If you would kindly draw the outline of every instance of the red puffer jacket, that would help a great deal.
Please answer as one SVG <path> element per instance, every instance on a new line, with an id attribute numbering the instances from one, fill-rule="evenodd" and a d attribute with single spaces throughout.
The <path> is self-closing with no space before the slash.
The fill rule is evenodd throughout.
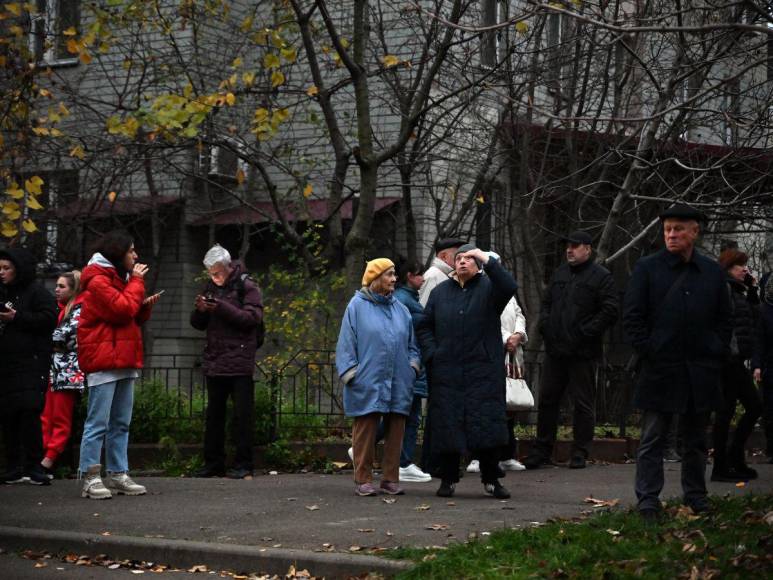
<path id="1" fill-rule="evenodd" d="M 88 373 L 116 369 L 143 368 L 143 353 L 141 326 L 150 316 L 150 307 L 142 304 L 145 295 L 144 280 L 132 275 L 128 282 L 120 278 L 115 268 L 97 263 L 91 263 L 84 269 L 81 278 L 83 302 L 77 334 L 79 363 L 82 371 Z"/>

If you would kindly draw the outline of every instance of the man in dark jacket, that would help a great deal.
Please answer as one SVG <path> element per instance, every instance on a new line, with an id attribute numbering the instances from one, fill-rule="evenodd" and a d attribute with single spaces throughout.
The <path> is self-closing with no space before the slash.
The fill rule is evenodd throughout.
<path id="1" fill-rule="evenodd" d="M 635 388 L 634 405 L 642 411 L 641 439 L 638 452 L 635 488 L 640 512 L 646 520 L 656 521 L 660 512 L 659 496 L 664 483 L 663 451 L 668 425 L 673 414 L 678 414 L 683 446 L 681 478 L 685 503 L 698 513 L 709 508 L 705 480 L 706 452 L 706 430 L 711 412 L 716 406 L 720 397 L 720 368 L 729 355 L 732 324 L 731 304 L 724 273 L 716 262 L 698 253 L 694 246 L 699 234 L 701 214 L 688 206 L 674 206 L 661 214 L 666 249 L 638 260 L 626 291 L 623 322 L 627 338 L 641 358 Z"/>
<path id="2" fill-rule="evenodd" d="M 6 450 L 8 472 L 2 480 L 6 483 L 30 483 L 44 486 L 50 482 L 40 465 L 43 455 L 42 432 L 40 416 L 44 406 L 52 347 L 52 334 L 57 322 L 58 309 L 54 296 L 35 280 L 36 263 L 32 254 L 24 248 L 12 248 L 0 252 L 0 418 Z"/>
<path id="3" fill-rule="evenodd" d="M 263 342 L 263 308 L 260 288 L 247 276 L 240 263 L 232 262 L 229 252 L 216 244 L 206 254 L 204 260 L 210 279 L 203 293 L 196 297 L 195 308 L 191 315 L 191 323 L 194 328 L 208 332 L 203 358 L 203 369 L 207 382 L 208 401 L 206 419 L 204 450 L 205 466 L 195 474 L 199 477 L 212 477 L 225 475 L 225 424 L 227 400 L 230 394 L 233 401 L 236 453 L 234 467 L 227 472 L 228 477 L 240 479 L 253 475 L 253 439 L 254 389 L 253 378 L 256 351 Z"/>
<path id="4" fill-rule="evenodd" d="M 497 481 L 499 448 L 508 441 L 505 399 L 505 382 L 504 351 L 500 329 L 500 316 L 518 286 L 497 260 L 468 243 L 458 249 L 455 260 L 455 277 L 439 284 L 431 293 L 418 331 L 423 359 L 428 370 L 429 388 L 429 407 L 432 453 L 437 455 L 442 483 L 436 494 L 441 497 L 453 496 L 455 483 L 459 481 L 459 464 L 462 453 L 469 452 L 479 459 L 485 492 L 497 498 L 508 498 L 511 494 Z M 481 264 L 487 275 L 483 276 L 480 271 Z"/>
<path id="5" fill-rule="evenodd" d="M 611 273 L 592 259 L 592 238 L 587 232 L 576 231 L 565 238 L 567 263 L 559 267 L 553 275 L 541 306 L 539 328 L 544 339 L 547 353 L 539 395 L 537 436 L 533 450 L 524 463 L 527 469 L 535 469 L 550 461 L 556 438 L 561 398 L 568 387 L 574 406 L 573 433 L 574 438 L 570 463 L 570 468 L 584 468 L 594 436 L 595 420 L 595 377 L 597 362 L 602 353 L 602 338 L 606 329 L 617 319 L 619 304 L 618 296 Z"/>

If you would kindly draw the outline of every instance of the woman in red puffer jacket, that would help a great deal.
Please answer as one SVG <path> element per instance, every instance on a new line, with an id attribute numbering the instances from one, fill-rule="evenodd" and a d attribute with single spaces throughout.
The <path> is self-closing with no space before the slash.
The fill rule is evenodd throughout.
<path id="1" fill-rule="evenodd" d="M 140 495 L 146 493 L 146 488 L 133 482 L 128 474 L 128 438 L 132 412 L 134 383 L 143 364 L 143 354 L 141 324 L 148 320 L 152 307 L 158 300 L 159 294 L 145 298 L 145 276 L 148 270 L 146 265 L 138 263 L 133 241 L 129 233 L 117 231 L 104 235 L 81 277 L 83 302 L 78 330 L 78 357 L 81 369 L 86 374 L 88 409 L 81 445 L 79 470 L 85 477 L 81 496 L 93 499 L 109 499 L 113 493 Z M 107 486 L 102 482 L 100 459 L 103 441 L 105 445 Z"/>

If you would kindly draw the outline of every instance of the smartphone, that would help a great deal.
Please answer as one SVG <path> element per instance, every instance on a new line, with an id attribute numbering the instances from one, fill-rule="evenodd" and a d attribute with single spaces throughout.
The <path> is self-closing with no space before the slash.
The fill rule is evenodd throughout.
<path id="1" fill-rule="evenodd" d="M 159 291 L 154 294 L 156 295 L 160 296 L 161 295 L 166 291 L 163 289 Z"/>
<path id="2" fill-rule="evenodd" d="M 0 312 L 5 312 L 9 311 L 12 307 L 12 304 L 9 302 L 5 303 L 0 303 Z"/>

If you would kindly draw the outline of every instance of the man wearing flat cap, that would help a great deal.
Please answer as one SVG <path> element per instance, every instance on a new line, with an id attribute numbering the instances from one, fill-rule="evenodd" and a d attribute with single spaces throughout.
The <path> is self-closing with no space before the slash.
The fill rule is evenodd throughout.
<path id="1" fill-rule="evenodd" d="M 618 295 L 611 273 L 592 259 L 592 238 L 587 232 L 577 231 L 565 237 L 566 247 L 566 261 L 554 273 L 541 305 L 539 328 L 544 340 L 547 354 L 543 368 L 538 405 L 537 437 L 532 450 L 524 463 L 527 469 L 535 469 L 549 462 L 556 439 L 561 399 L 567 389 L 574 403 L 573 438 L 570 468 L 584 468 L 589 455 L 595 429 L 595 377 L 597 364 L 602 352 L 602 339 L 606 329 L 614 323 L 618 314 Z"/>
<path id="2" fill-rule="evenodd" d="M 447 280 L 454 270 L 454 258 L 459 247 L 463 246 L 467 242 L 457 238 L 446 238 L 438 240 L 435 246 L 436 254 L 430 266 L 424 273 L 424 281 L 419 291 L 419 300 L 422 307 L 426 307 L 431 291 L 439 284 Z"/>
<path id="3" fill-rule="evenodd" d="M 640 514 L 647 521 L 658 520 L 661 509 L 659 496 L 664 484 L 663 453 L 671 418 L 677 414 L 683 445 L 681 479 L 685 504 L 698 513 L 709 509 L 705 482 L 706 450 L 706 430 L 711 412 L 720 397 L 720 370 L 725 359 L 729 355 L 732 326 L 732 309 L 723 271 L 717 262 L 699 253 L 695 248 L 703 215 L 689 206 L 677 205 L 660 214 L 666 248 L 637 261 L 625 295 L 623 320 L 626 336 L 640 358 L 635 385 L 634 405 L 642 411 L 641 439 L 638 451 L 635 487 Z"/>

